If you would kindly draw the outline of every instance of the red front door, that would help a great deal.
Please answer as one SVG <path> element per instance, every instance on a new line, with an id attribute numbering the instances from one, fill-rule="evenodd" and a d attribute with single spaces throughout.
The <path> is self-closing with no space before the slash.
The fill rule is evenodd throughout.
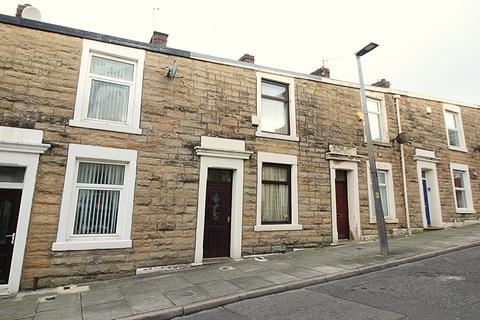
<path id="1" fill-rule="evenodd" d="M 213 169 L 209 169 L 207 183 L 206 197 L 205 214 L 204 252 L 205 258 L 230 256 L 231 212 L 232 190 L 232 171 L 228 170 Z"/>
<path id="2" fill-rule="evenodd" d="M 0 284 L 7 284 L 10 272 L 14 244 L 14 240 L 17 224 L 22 190 L 10 189 L 0 189 Z"/>
<path id="3" fill-rule="evenodd" d="M 336 170 L 335 184 L 336 190 L 336 203 L 337 225 L 338 239 L 349 239 L 350 234 L 349 225 L 348 203 L 347 180 L 347 172 L 343 170 Z"/>

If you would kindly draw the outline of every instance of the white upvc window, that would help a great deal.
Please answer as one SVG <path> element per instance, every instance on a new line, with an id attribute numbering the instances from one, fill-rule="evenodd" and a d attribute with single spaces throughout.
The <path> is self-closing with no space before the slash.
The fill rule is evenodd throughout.
<path id="1" fill-rule="evenodd" d="M 252 121 L 257 127 L 256 136 L 270 138 L 294 141 L 299 141 L 296 130 L 296 119 L 294 78 L 257 72 L 257 115 L 253 116 Z"/>
<path id="2" fill-rule="evenodd" d="M 396 210 L 393 183 L 392 165 L 390 163 L 376 162 L 377 170 L 377 174 L 379 185 L 380 196 L 382 208 L 386 223 L 398 223 L 398 219 L 396 217 Z M 368 188 L 370 211 L 370 223 L 376 223 L 375 208 L 373 193 L 373 189 L 371 180 L 370 175 L 370 171 L 369 166 L 367 161 L 367 174 Z"/>
<path id="3" fill-rule="evenodd" d="M 387 117 L 386 108 L 383 96 L 377 95 L 373 98 L 367 97 L 367 109 L 371 134 L 373 141 L 386 142 L 386 143 L 390 142 L 388 134 L 388 124 Z"/>
<path id="4" fill-rule="evenodd" d="M 299 230 L 302 230 L 302 225 L 298 225 L 298 201 L 297 168 L 297 157 L 295 156 L 263 152 L 258 152 L 257 159 L 257 215 L 255 231 Z"/>
<path id="5" fill-rule="evenodd" d="M 127 150 L 84 145 L 70 144 L 68 156 L 57 237 L 57 241 L 52 246 L 53 251 L 102 249 L 131 247 L 132 243 L 130 238 L 135 180 L 137 151 L 133 150 Z"/>
<path id="6" fill-rule="evenodd" d="M 469 174 L 469 170 L 467 165 L 455 163 L 450 163 L 451 174 L 455 205 L 457 213 L 475 213 L 473 205 L 473 201 Z"/>
<path id="7" fill-rule="evenodd" d="M 444 115 L 447 138 L 448 144 L 450 149 L 460 151 L 467 152 L 463 129 L 463 125 L 461 116 L 460 107 L 452 105 L 444 104 Z"/>
<path id="8" fill-rule="evenodd" d="M 84 40 L 75 107 L 74 118 L 68 123 L 72 126 L 137 134 L 141 134 L 140 121 L 141 100 L 145 51 L 138 49 L 130 48 L 88 40 Z"/>

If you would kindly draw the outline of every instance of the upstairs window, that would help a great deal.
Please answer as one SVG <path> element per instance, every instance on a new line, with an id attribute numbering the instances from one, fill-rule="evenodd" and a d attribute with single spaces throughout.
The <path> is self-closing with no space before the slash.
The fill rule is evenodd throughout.
<path id="1" fill-rule="evenodd" d="M 145 51 L 129 48 L 86 40 L 85 39 L 80 70 L 74 117 L 70 122 L 70 126 L 76 126 L 96 129 L 140 134 L 140 111 L 144 61 Z"/>
<path id="2" fill-rule="evenodd" d="M 289 135 L 289 105 L 288 84 L 277 83 L 275 82 L 262 79 L 262 110 L 261 129 L 265 132 Z"/>
<path id="3" fill-rule="evenodd" d="M 368 118 L 370 126 L 370 131 L 372 135 L 372 140 L 381 141 L 383 140 L 382 125 L 382 113 L 380 107 L 380 101 L 375 100 L 367 99 L 367 104 Z"/>
<path id="4" fill-rule="evenodd" d="M 252 116 L 252 124 L 257 126 L 256 136 L 261 137 L 295 141 L 299 141 L 296 131 L 296 120 L 294 82 L 293 78 L 271 74 L 257 72 L 257 114 Z"/>
<path id="5" fill-rule="evenodd" d="M 87 118 L 92 119 L 110 121 L 126 124 L 128 116 L 129 106 L 131 104 L 132 90 L 134 86 L 134 73 L 135 65 L 124 61 L 113 60 L 92 54 L 90 69 L 88 76 L 88 84 L 90 89 L 87 114 Z"/>
<path id="6" fill-rule="evenodd" d="M 369 120 L 369 124 L 372 138 L 373 141 L 384 141 L 387 135 L 386 130 L 384 124 L 385 116 L 382 110 L 381 102 L 377 100 L 367 99 L 367 108 Z"/>
<path id="7" fill-rule="evenodd" d="M 451 105 L 444 105 L 444 115 L 447 138 L 448 144 L 450 149 L 460 151 L 467 151 L 466 148 L 464 135 L 463 130 L 463 126 L 459 107 Z"/>

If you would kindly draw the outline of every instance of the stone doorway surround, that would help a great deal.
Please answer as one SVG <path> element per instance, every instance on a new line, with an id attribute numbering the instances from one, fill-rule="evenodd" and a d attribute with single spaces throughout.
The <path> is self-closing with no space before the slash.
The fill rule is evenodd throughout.
<path id="1" fill-rule="evenodd" d="M 442 215 L 440 199 L 438 182 L 436 164 L 440 159 L 435 156 L 435 152 L 416 148 L 414 159 L 417 163 L 417 173 L 420 199 L 423 228 L 443 228 L 444 224 L 442 219 Z M 422 170 L 426 171 L 427 182 L 431 189 L 431 193 L 429 199 L 431 225 L 428 226 L 425 209 L 425 201 L 423 192 L 422 177 Z"/>
<path id="2" fill-rule="evenodd" d="M 12 259 L 8 284 L 4 285 L 0 285 L 0 294 L 5 294 L 17 292 L 19 288 L 23 263 L 30 217 L 38 165 L 40 154 L 44 153 L 51 145 L 42 143 L 43 137 L 43 131 L 39 130 L 28 129 L 0 126 L 0 166 L 16 166 L 25 168 L 25 173 L 23 183 L 18 183 L 0 182 L 0 188 L 7 189 L 22 189 L 22 194 L 21 199 Z"/>
<path id="3" fill-rule="evenodd" d="M 326 154 L 326 159 L 329 160 L 330 168 L 331 198 L 331 221 L 332 243 L 337 245 L 338 241 L 337 220 L 335 179 L 336 170 L 345 170 L 347 174 L 348 206 L 349 216 L 349 227 L 352 240 L 359 240 L 361 236 L 360 204 L 359 199 L 358 174 L 358 163 L 363 159 L 357 155 L 356 148 L 352 147 L 346 147 L 335 145 L 329 145 L 329 150 Z"/>
<path id="4" fill-rule="evenodd" d="M 201 145 L 194 148 L 195 152 L 200 158 L 200 173 L 197 212 L 197 218 L 194 265 L 199 265 L 203 263 L 203 253 L 205 214 L 206 188 L 207 186 L 208 168 L 233 170 L 232 181 L 231 231 L 230 252 L 230 257 L 234 259 L 241 259 L 242 231 L 243 199 L 243 181 L 244 161 L 250 158 L 252 152 L 245 150 L 245 141 L 203 136 L 201 138 Z"/>

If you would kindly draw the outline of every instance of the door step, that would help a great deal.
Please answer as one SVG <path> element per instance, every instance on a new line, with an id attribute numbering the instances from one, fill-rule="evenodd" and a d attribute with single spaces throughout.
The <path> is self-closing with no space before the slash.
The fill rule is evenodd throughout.
<path id="1" fill-rule="evenodd" d="M 423 229 L 427 231 L 442 230 L 446 229 L 444 228 L 446 227 L 440 227 L 430 226 L 428 227 L 424 227 Z"/>

